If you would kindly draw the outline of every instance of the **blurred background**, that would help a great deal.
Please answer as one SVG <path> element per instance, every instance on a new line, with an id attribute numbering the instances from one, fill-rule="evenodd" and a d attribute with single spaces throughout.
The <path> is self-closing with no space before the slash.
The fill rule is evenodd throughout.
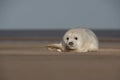
<path id="1" fill-rule="evenodd" d="M 0 0 L 0 30 L 31 30 L 36 29 L 66 29 L 81 26 L 87 26 L 88 28 L 97 29 L 112 29 L 116 30 L 120 29 L 120 0 Z"/>
<path id="2" fill-rule="evenodd" d="M 120 80 L 120 0 L 0 0 L 0 80 Z M 66 30 L 70 28 L 78 27 L 83 26 L 87 27 L 91 29 L 95 32 L 98 37 L 100 45 L 100 49 L 106 50 L 107 51 L 90 52 L 83 54 L 85 53 L 75 54 L 72 51 L 69 55 L 69 52 L 64 54 L 64 52 L 61 54 L 54 52 L 49 51 L 46 47 L 49 44 L 56 43 L 60 42 Z"/>

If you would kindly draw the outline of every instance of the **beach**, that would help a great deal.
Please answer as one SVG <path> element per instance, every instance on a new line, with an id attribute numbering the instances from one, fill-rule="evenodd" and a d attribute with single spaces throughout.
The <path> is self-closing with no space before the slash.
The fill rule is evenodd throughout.
<path id="1" fill-rule="evenodd" d="M 53 40 L 54 39 L 49 39 L 51 40 L 46 41 L 48 40 L 34 41 L 1 41 L 0 44 L 0 55 L 68 55 L 72 54 L 77 55 L 86 54 L 90 55 L 88 54 L 92 55 L 90 54 L 96 55 L 100 55 L 98 54 L 103 55 L 108 55 L 106 54 L 110 55 L 114 54 L 112 55 L 120 55 L 119 52 L 120 54 L 120 42 L 116 42 L 112 41 L 104 42 L 103 41 L 99 43 L 99 45 L 100 49 L 104 49 L 103 51 L 91 52 L 84 53 L 80 53 L 64 52 L 60 52 L 62 53 L 54 51 L 53 52 L 48 50 L 47 47 L 47 45 L 55 43 L 59 43 L 60 41 L 59 39 L 57 42 L 57 39 Z M 106 53 L 103 53 L 104 52 Z"/>
<path id="2" fill-rule="evenodd" d="M 112 31 L 114 32 L 108 31 L 109 32 L 103 31 L 96 31 L 98 36 L 100 49 L 104 49 L 94 52 L 79 53 L 71 52 L 53 52 L 48 50 L 46 46 L 49 44 L 55 43 L 59 43 L 62 39 L 62 37 L 65 31 L 55 31 L 57 30 L 51 31 L 18 31 L 14 30 L 16 31 L 0 31 L 0 76 L 0 80 L 120 80 L 120 36 L 119 31 Z"/>
<path id="3" fill-rule="evenodd" d="M 41 39 L 40 41 L 24 41 L 26 40 L 20 41 L 17 40 L 13 41 L 6 41 L 4 40 L 0 42 L 0 80 L 119 80 L 120 78 L 120 42 L 118 41 L 100 41 L 100 48 L 103 49 L 114 49 L 110 51 L 108 50 L 104 51 L 92 52 L 83 53 L 63 52 L 62 53 L 56 52 L 52 52 L 48 50 L 46 46 L 49 44 L 56 43 L 60 42 L 60 39 L 50 39 L 45 40 Z"/>

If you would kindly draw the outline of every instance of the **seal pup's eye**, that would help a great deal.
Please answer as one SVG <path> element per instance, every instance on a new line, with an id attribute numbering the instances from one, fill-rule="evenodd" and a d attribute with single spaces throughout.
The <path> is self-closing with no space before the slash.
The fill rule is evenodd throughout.
<path id="1" fill-rule="evenodd" d="M 68 40 L 69 40 L 69 37 L 65 38 Z"/>
<path id="2" fill-rule="evenodd" d="M 76 37 L 73 39 L 78 40 L 78 38 Z"/>

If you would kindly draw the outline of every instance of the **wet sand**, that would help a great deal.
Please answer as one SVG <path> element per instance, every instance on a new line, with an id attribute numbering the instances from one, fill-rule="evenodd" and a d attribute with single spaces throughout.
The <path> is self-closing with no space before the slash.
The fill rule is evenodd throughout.
<path id="1" fill-rule="evenodd" d="M 100 48 L 105 49 L 113 49 L 111 50 L 101 51 L 95 52 L 79 53 L 61 52 L 63 53 L 55 52 L 51 52 L 47 50 L 46 45 L 49 44 L 56 42 L 60 42 L 58 41 L 53 40 L 47 41 L 49 40 L 44 40 L 42 41 L 1 41 L 0 44 L 0 80 L 120 80 L 120 43 L 118 40 L 117 42 L 113 41 L 101 41 L 100 44 Z"/>

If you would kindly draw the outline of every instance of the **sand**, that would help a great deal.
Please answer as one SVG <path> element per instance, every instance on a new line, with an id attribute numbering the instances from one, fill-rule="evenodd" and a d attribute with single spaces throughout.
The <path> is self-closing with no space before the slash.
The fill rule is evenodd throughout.
<path id="1" fill-rule="evenodd" d="M 119 41 L 115 42 L 109 41 L 111 42 L 105 42 L 107 41 L 101 42 L 100 43 L 100 47 L 101 49 L 105 49 L 107 50 L 106 51 L 91 52 L 83 53 L 61 52 L 63 53 L 56 52 L 52 52 L 47 50 L 46 45 L 49 44 L 56 42 L 60 42 L 58 41 L 1 41 L 0 44 L 0 80 L 120 80 L 120 43 Z M 111 49 L 113 50 L 108 50 L 106 49 Z"/>

